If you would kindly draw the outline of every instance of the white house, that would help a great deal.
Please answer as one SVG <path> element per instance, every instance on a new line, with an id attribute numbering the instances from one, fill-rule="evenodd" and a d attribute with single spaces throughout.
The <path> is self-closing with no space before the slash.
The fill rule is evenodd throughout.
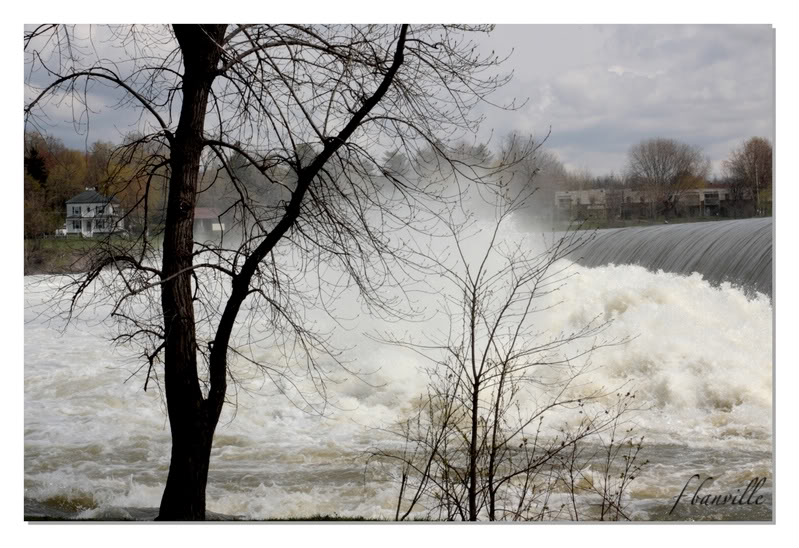
<path id="1" fill-rule="evenodd" d="M 85 237 L 90 237 L 124 231 L 124 223 L 122 219 L 122 211 L 117 199 L 107 197 L 99 193 L 93 188 L 86 188 L 86 190 L 66 201 L 66 234 L 80 234 Z"/>

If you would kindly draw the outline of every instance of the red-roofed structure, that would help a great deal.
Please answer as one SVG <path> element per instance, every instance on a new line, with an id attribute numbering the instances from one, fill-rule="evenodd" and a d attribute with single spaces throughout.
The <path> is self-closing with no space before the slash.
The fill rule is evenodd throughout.
<path id="1" fill-rule="evenodd" d="M 225 225 L 220 218 L 221 213 L 216 208 L 202 207 L 196 207 L 194 213 L 194 230 L 195 238 L 199 239 L 206 238 L 213 238 L 221 236 L 225 229 Z"/>
<path id="2" fill-rule="evenodd" d="M 194 216 L 195 220 L 200 219 L 204 220 L 208 219 L 219 220 L 220 213 L 216 208 L 202 207 L 196 207 Z"/>

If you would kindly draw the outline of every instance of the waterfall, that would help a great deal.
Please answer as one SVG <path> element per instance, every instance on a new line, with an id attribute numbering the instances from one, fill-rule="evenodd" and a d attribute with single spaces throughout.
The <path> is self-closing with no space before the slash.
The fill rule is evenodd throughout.
<path id="1" fill-rule="evenodd" d="M 582 266 L 593 267 L 610 264 L 625 265 L 640 265 L 650 270 L 689 275 L 694 272 L 700 273 L 706 281 L 716 285 L 726 281 L 751 293 L 755 291 L 772 296 L 772 244 L 773 218 L 739 220 L 629 228 L 598 230 L 592 239 L 573 254 L 573 258 Z"/>

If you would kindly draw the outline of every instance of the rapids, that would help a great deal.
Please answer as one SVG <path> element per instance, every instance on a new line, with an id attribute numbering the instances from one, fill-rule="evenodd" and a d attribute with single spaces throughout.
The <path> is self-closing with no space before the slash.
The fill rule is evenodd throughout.
<path id="1" fill-rule="evenodd" d="M 607 386 L 629 383 L 649 408 L 635 415 L 636 432 L 646 436 L 645 456 L 652 462 L 630 488 L 633 519 L 771 519 L 772 437 L 772 305 L 768 294 L 746 292 L 724 280 L 711 282 L 699 274 L 656 273 L 636 265 L 586 267 L 572 264 L 572 275 L 558 305 L 540 314 L 540 323 L 553 331 L 574 329 L 596 315 L 612 321 L 607 336 L 633 337 L 627 344 L 600 349 L 590 358 L 595 366 L 586 382 Z M 37 306 L 51 299 L 59 278 L 25 277 L 25 515 L 57 518 L 146 519 L 154 517 L 168 469 L 170 438 L 164 404 L 158 390 L 142 391 L 142 376 L 129 377 L 142 364 L 123 347 L 110 347 L 101 310 L 67 326 L 37 315 Z M 382 474 L 365 466 L 367 450 L 387 440 L 381 428 L 398 419 L 425 385 L 419 358 L 401 349 L 383 346 L 362 336 L 364 325 L 341 334 L 351 348 L 351 355 L 368 374 L 368 384 L 345 376 L 329 386 L 337 405 L 321 418 L 288 403 L 273 385 L 258 377 L 243 378 L 233 406 L 228 404 L 216 432 L 207 492 L 209 512 L 255 520 L 323 514 L 392 518 L 398 488 Z M 693 473 L 714 476 L 713 492 L 742 488 L 754 476 L 768 476 L 766 506 L 695 508 L 684 505 L 673 517 L 667 513 L 685 483 Z"/>

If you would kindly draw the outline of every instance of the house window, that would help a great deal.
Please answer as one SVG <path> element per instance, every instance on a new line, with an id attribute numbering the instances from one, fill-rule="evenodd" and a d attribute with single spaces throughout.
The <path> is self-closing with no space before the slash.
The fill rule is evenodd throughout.
<path id="1" fill-rule="evenodd" d="M 79 221 L 74 221 L 73 220 L 72 225 L 73 230 L 81 230 L 81 222 Z"/>
<path id="2" fill-rule="evenodd" d="M 72 209 L 72 214 L 78 216 L 80 215 L 80 206 L 73 206 Z"/>

